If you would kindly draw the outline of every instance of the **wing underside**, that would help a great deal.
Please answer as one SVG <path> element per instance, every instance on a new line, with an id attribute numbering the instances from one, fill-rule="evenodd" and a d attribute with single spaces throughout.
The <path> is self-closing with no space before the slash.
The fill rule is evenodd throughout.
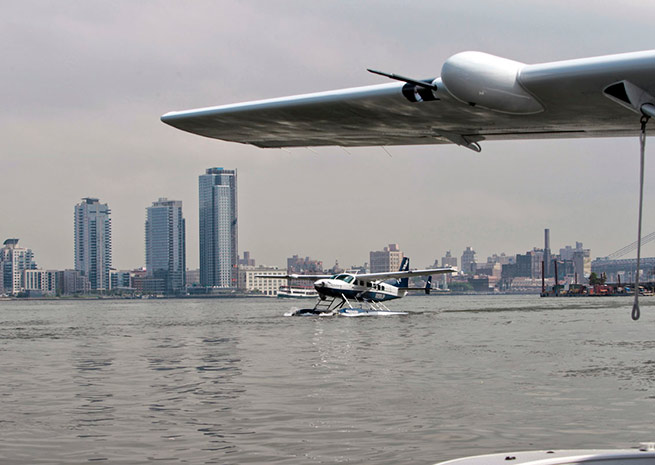
<path id="1" fill-rule="evenodd" d="M 162 121 L 179 129 L 203 136 L 264 147 L 406 145 L 456 143 L 460 145 L 485 140 L 634 136 L 639 132 L 639 115 L 626 106 L 619 105 L 605 93 L 606 88 L 619 81 L 628 81 L 651 95 L 655 95 L 655 51 L 650 51 L 533 65 L 525 65 L 472 51 L 442 69 L 442 77 L 424 81 L 435 83 L 436 91 L 427 92 L 407 83 L 391 83 L 170 113 L 162 116 Z M 485 67 L 505 73 L 499 78 Z M 474 66 L 461 62 L 465 59 L 475 61 Z M 518 106 L 511 104 L 513 98 L 519 102 Z M 467 75 L 465 65 L 472 69 Z"/>

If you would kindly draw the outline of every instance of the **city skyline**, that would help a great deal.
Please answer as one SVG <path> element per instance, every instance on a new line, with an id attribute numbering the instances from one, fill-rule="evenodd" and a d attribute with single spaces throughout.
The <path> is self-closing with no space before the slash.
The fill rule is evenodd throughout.
<path id="1" fill-rule="evenodd" d="M 200 272 L 201 267 L 193 268 L 186 267 L 186 222 L 182 213 L 182 202 L 161 197 L 146 208 L 144 259 L 144 264 L 129 268 L 111 266 L 112 247 L 110 210 L 107 203 L 101 204 L 97 198 L 84 197 L 80 203 L 75 205 L 74 240 L 75 270 L 88 278 L 92 289 L 103 289 L 109 281 L 109 270 L 145 270 L 149 278 L 170 280 L 167 286 L 169 294 L 173 280 L 177 283 L 173 287 L 180 289 L 184 284 L 184 273 L 195 270 Z M 205 174 L 199 176 L 199 197 L 204 200 L 206 213 L 199 216 L 206 226 L 200 226 L 200 231 L 205 230 L 210 244 L 206 259 L 207 263 L 214 263 L 218 266 L 212 273 L 226 272 L 242 265 L 254 266 L 255 260 L 249 251 L 239 251 L 238 244 L 236 170 L 227 170 L 221 167 L 205 169 Z M 454 266 L 464 273 L 475 274 L 471 264 L 481 264 L 498 261 L 502 257 L 519 257 L 521 251 L 497 252 L 488 255 L 486 261 L 476 258 L 477 252 L 467 245 L 462 252 L 460 266 L 457 266 L 457 256 L 452 256 L 449 248 L 441 259 L 441 266 Z M 358 268 L 368 265 L 374 272 L 395 270 L 405 255 L 396 243 L 391 243 L 381 251 L 369 251 L 369 262 L 356 262 L 344 266 Z M 575 248 L 568 243 L 559 249 L 559 254 L 552 254 L 550 247 L 550 229 L 545 227 L 543 248 L 535 245 L 525 251 L 527 255 L 539 251 L 545 264 L 546 276 L 552 275 L 552 257 L 556 255 L 570 261 L 575 250 L 582 250 L 583 243 L 575 240 Z M 633 254 L 636 249 L 636 241 L 606 256 L 598 254 L 595 258 L 624 258 Z M 310 255 L 303 259 L 297 254 L 289 257 L 287 252 L 287 269 L 292 269 L 291 260 L 308 260 Z M 650 233 L 642 238 L 642 245 L 653 242 L 655 233 Z M 261 267 L 284 268 L 279 264 L 260 264 Z M 201 285 L 226 287 L 225 282 L 219 284 L 206 282 Z M 174 271 L 166 276 L 162 273 L 169 264 Z M 6 239 L 5 244 L 16 245 L 19 239 Z M 229 244 L 220 254 L 213 251 L 220 249 L 219 244 Z M 236 282 L 235 273 L 228 272 L 230 283 Z M 587 258 L 594 258 L 589 249 L 585 249 Z M 435 256 L 433 267 L 438 267 L 439 258 Z M 324 260 L 312 260 L 322 267 Z M 35 255 L 31 249 L 27 249 L 32 259 Z M 94 249 L 94 254 L 87 253 L 86 249 Z M 338 257 L 335 261 L 335 269 L 339 263 Z M 93 247 L 88 246 L 93 237 Z M 97 282 L 105 283 L 99 288 Z M 304 271 L 294 269 L 298 274 Z M 313 272 L 321 271 L 317 267 Z M 159 276 L 153 275 L 158 270 Z"/>
<path id="2" fill-rule="evenodd" d="M 205 139 L 173 130 L 159 122 L 159 115 L 172 110 L 387 82 L 365 72 L 367 66 L 410 76 L 437 76 L 445 58 L 463 50 L 478 50 L 529 63 L 648 49 L 648 28 L 655 5 L 627 0 L 617 12 L 595 7 L 589 2 L 534 1 L 527 5 L 500 2 L 507 7 L 489 9 L 485 3 L 470 0 L 456 6 L 413 3 L 407 15 L 398 15 L 395 2 L 318 4 L 312 13 L 295 0 L 279 4 L 227 1 L 215 4 L 199 3 L 190 8 L 167 1 L 164 8 L 150 4 L 36 4 L 29 1 L 8 4 L 0 32 L 5 44 L 15 44 L 0 52 L 4 63 L 2 137 L 3 198 L 12 198 L 0 206 L 0 236 L 18 237 L 36 252 L 43 268 L 72 268 L 69 208 L 84 194 L 96 196 L 112 205 L 114 267 L 127 270 L 143 264 L 143 212 L 151 200 L 164 196 L 185 201 L 188 251 L 198 250 L 197 173 L 209 166 L 231 166 L 240 172 L 240 244 L 263 264 L 280 264 L 294 252 L 346 264 L 366 262 L 370 245 L 398 242 L 417 265 L 430 263 L 449 249 L 458 253 L 470 244 L 482 256 L 531 250 L 545 227 L 551 227 L 553 246 L 581 239 L 597 256 L 606 255 L 636 240 L 638 144 L 633 138 L 485 143 L 481 155 L 453 146 L 367 148 L 267 150 Z M 646 163 L 645 212 L 655 201 L 655 186 Z M 643 231 L 655 231 L 655 218 L 645 214 Z M 198 267 L 197 254 L 189 252 L 188 268 Z M 643 255 L 655 255 L 653 244 L 648 244 Z"/>
<path id="3" fill-rule="evenodd" d="M 101 204 L 97 198 L 84 197 L 80 203 L 75 205 L 74 240 L 75 270 L 88 279 L 91 290 L 109 289 L 110 271 L 133 270 L 144 269 L 146 277 L 162 280 L 167 294 L 174 294 L 186 285 L 186 272 L 197 270 L 200 277 L 199 285 L 213 287 L 238 287 L 238 266 L 255 264 L 250 251 L 243 251 L 243 260 L 238 246 L 238 196 L 236 186 L 237 171 L 216 167 L 205 169 L 205 174 L 198 176 L 198 189 L 201 207 L 199 231 L 205 231 L 206 255 L 204 261 L 215 268 L 206 273 L 203 282 L 201 267 L 193 268 L 186 267 L 186 222 L 182 214 L 182 202 L 161 197 L 146 208 L 144 260 L 143 265 L 129 268 L 112 267 L 111 211 L 107 203 Z M 449 248 L 441 259 L 442 266 L 454 266 L 465 274 L 475 274 L 475 265 L 501 262 L 503 257 L 515 257 L 517 262 L 521 259 L 521 251 L 497 252 L 488 255 L 486 261 L 476 258 L 477 252 L 467 245 L 462 252 L 460 266 L 457 267 L 457 257 L 453 257 Z M 538 264 L 544 261 L 546 276 L 553 276 L 551 258 L 556 255 L 567 261 L 573 261 L 573 251 L 582 250 L 583 242 L 575 241 L 575 248 L 568 244 L 559 249 L 559 254 L 552 254 L 550 247 L 550 229 L 545 227 L 543 248 L 535 245 L 525 251 L 527 257 L 537 252 L 539 259 L 532 258 L 533 276 L 539 275 Z M 344 269 L 370 268 L 374 272 L 395 270 L 405 254 L 399 248 L 397 243 L 391 243 L 381 251 L 369 251 L 369 262 L 357 262 L 346 264 Z M 611 254 L 619 258 L 635 250 L 636 241 Z M 288 270 L 302 274 L 304 270 L 296 270 L 291 264 L 291 260 L 303 260 L 297 253 L 290 258 L 286 258 Z M 279 263 L 263 264 L 259 267 L 284 268 Z M 323 260 L 311 260 L 322 267 L 311 270 L 315 273 L 322 271 Z M 644 244 L 652 243 L 654 232 L 645 237 Z M 7 239 L 5 243 L 16 245 L 19 239 Z M 585 249 L 587 258 L 594 258 L 589 249 Z M 432 266 L 438 267 L 439 259 L 436 255 Z M 34 254 L 31 249 L 26 249 L 33 260 Z M 334 268 L 339 268 L 339 261 L 337 257 Z M 427 263 L 432 259 L 419 257 Z M 199 255 L 204 255 L 202 246 Z"/>
<path id="4" fill-rule="evenodd" d="M 137 295 L 174 296 L 214 294 L 227 291 L 255 295 L 277 296 L 279 287 L 287 284 L 281 277 L 288 274 L 382 273 L 397 271 L 407 258 L 397 244 L 390 244 L 381 251 L 370 250 L 370 263 L 342 268 L 337 260 L 332 268 L 324 268 L 323 261 L 296 255 L 287 258 L 287 267 L 256 266 L 249 252 L 245 251 L 239 265 L 221 266 L 222 255 L 232 255 L 229 245 L 230 225 L 236 226 L 235 216 L 230 213 L 231 184 L 236 187 L 235 172 L 220 168 L 209 168 L 206 175 L 200 175 L 200 196 L 217 198 L 217 217 L 229 217 L 225 223 L 224 240 L 220 240 L 221 234 L 215 234 L 219 246 L 227 246 L 225 251 L 216 250 L 207 256 L 216 260 L 214 273 L 219 274 L 215 282 L 201 283 L 201 274 L 207 280 L 208 270 L 185 270 L 185 223 L 182 213 L 182 202 L 160 198 L 147 208 L 145 268 L 108 271 L 108 286 L 97 286 L 103 280 L 96 264 L 102 261 L 102 250 L 96 260 L 95 269 L 57 270 L 37 268 L 32 249 L 17 247 L 19 238 L 6 239 L 0 253 L 0 294 L 22 297 L 63 296 L 89 294 L 133 297 Z M 544 248 L 535 247 L 524 254 L 495 254 L 484 261 L 475 259 L 475 252 L 469 245 L 462 253 L 460 271 L 442 280 L 443 290 L 452 286 L 457 291 L 525 293 L 544 288 L 544 281 L 576 285 L 595 280 L 594 273 L 609 282 L 629 282 L 634 276 L 635 260 L 590 260 L 590 251 L 580 242 L 560 248 L 559 254 L 550 253 L 549 229 L 545 229 Z M 83 236 L 97 237 L 97 224 L 102 230 L 108 223 L 108 206 L 93 198 L 85 198 L 76 207 L 76 242 L 82 244 L 81 251 L 93 249 L 88 238 L 77 240 Z M 653 280 L 655 258 L 644 258 L 642 270 L 644 278 Z M 457 268 L 457 259 L 447 250 L 441 265 Z M 213 224 L 214 213 L 206 213 L 206 223 Z M 263 275 L 280 277 L 272 280 L 261 279 Z M 238 278 L 232 278 L 232 270 L 236 270 Z M 553 268 L 544 266 L 552 260 Z M 439 268 L 438 259 L 432 267 Z M 311 280 L 306 284 L 311 289 Z"/>

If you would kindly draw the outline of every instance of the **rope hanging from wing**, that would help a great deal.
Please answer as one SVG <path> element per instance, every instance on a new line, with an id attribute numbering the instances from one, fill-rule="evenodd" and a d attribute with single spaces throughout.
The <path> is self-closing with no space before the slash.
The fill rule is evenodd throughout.
<path id="1" fill-rule="evenodd" d="M 635 279 L 634 292 L 634 301 L 631 316 L 634 321 L 638 320 L 640 316 L 639 300 L 639 285 L 641 246 L 641 233 L 642 223 L 643 201 L 644 170 L 645 162 L 646 125 L 650 118 L 647 114 L 643 114 L 640 121 L 641 122 L 640 143 L 640 169 L 639 186 L 638 229 L 637 252 L 637 258 Z"/>

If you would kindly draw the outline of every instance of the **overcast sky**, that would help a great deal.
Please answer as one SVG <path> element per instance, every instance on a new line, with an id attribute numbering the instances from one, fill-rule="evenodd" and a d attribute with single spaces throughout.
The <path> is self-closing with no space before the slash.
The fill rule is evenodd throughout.
<path id="1" fill-rule="evenodd" d="M 553 250 L 582 240 L 595 256 L 609 254 L 636 239 L 638 160 L 637 138 L 554 141 L 484 142 L 481 155 L 455 146 L 390 147 L 391 157 L 380 148 L 349 149 L 350 154 L 338 148 L 278 150 L 262 149 L 195 136 L 164 125 L 158 117 L 169 111 L 385 82 L 365 71 L 368 67 L 420 78 L 438 76 L 444 60 L 460 51 L 477 50 L 528 63 L 651 49 L 654 2 L 545 1 L 305 1 L 25 1 L 4 3 L 0 23 L 0 239 L 18 237 L 22 246 L 32 248 L 41 268 L 73 268 L 73 208 L 82 197 L 98 197 L 112 209 L 114 267 L 122 269 L 144 266 L 144 209 L 160 196 L 182 201 L 187 222 L 187 264 L 192 269 L 198 266 L 198 176 L 213 165 L 238 169 L 240 253 L 248 249 L 259 264 L 284 265 L 286 257 L 297 254 L 347 266 L 367 262 L 369 252 L 397 242 L 417 267 L 430 265 L 450 249 L 458 258 L 465 246 L 473 246 L 480 262 L 493 253 L 517 254 L 543 244 L 543 228 L 550 227 Z M 655 161 L 647 160 L 644 234 L 655 230 Z M 645 256 L 655 255 L 655 246 L 646 246 Z"/>

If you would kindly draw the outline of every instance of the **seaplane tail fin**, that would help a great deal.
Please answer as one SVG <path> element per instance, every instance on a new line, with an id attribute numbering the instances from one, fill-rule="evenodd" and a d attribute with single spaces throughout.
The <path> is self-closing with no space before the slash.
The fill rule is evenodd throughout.
<path id="1" fill-rule="evenodd" d="M 403 257 L 399 270 L 400 271 L 408 271 L 409 269 L 409 257 Z M 409 279 L 410 278 L 407 277 L 400 279 L 398 281 L 398 287 L 401 288 L 407 288 L 409 284 Z"/>
<path id="2" fill-rule="evenodd" d="M 426 293 L 425 294 L 429 295 L 431 290 L 433 289 L 432 284 L 432 275 L 430 275 L 427 279 L 425 287 L 410 287 L 406 285 L 400 285 L 399 284 L 398 289 L 402 291 L 423 291 Z M 404 279 L 398 281 L 408 281 L 408 278 L 402 278 Z"/>

